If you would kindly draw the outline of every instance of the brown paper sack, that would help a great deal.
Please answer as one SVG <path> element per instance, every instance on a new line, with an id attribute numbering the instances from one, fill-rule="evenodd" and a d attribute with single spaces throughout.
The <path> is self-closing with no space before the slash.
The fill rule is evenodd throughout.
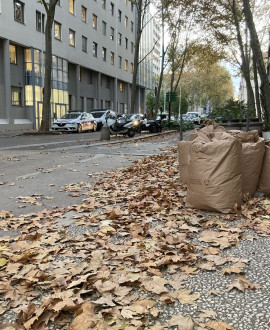
<path id="1" fill-rule="evenodd" d="M 270 140 L 266 140 L 268 141 L 265 141 L 265 151 L 263 163 L 259 181 L 258 190 L 264 193 L 265 195 L 270 196 Z"/>
<path id="2" fill-rule="evenodd" d="M 178 142 L 178 155 L 179 167 L 180 177 L 180 181 L 182 184 L 186 184 L 188 181 L 188 176 L 189 178 L 188 171 L 188 165 L 189 163 L 191 142 L 189 141 L 182 141 Z"/>
<path id="3" fill-rule="evenodd" d="M 230 212 L 236 204 L 240 205 L 243 203 L 242 198 L 242 182 L 241 145 L 240 141 L 227 133 L 218 134 L 218 138 L 202 132 L 198 132 L 198 136 L 191 144 L 189 168 L 189 179 L 187 185 L 187 202 L 190 207 L 204 210 L 215 211 L 226 213 Z"/>
<path id="4" fill-rule="evenodd" d="M 265 151 L 265 144 L 264 139 L 260 138 L 257 131 L 255 130 L 247 132 L 234 130 L 236 131 L 229 131 L 232 135 L 239 139 L 242 144 L 242 153 L 241 151 L 242 159 L 242 184 L 243 196 L 245 200 L 252 197 L 255 193 L 258 185 Z"/>

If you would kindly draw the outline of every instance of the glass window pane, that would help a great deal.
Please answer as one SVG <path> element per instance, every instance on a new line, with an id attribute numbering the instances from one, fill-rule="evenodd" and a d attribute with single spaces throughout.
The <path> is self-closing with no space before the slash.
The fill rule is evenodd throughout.
<path id="1" fill-rule="evenodd" d="M 15 64 L 17 64 L 17 50 L 15 45 L 11 45 L 10 43 L 9 47 L 10 59 L 10 63 Z"/>

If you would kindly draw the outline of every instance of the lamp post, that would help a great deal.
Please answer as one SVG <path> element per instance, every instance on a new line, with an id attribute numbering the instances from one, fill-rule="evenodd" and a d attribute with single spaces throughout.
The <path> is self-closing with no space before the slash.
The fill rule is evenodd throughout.
<path id="1" fill-rule="evenodd" d="M 180 85 L 179 101 L 179 113 L 180 129 L 179 140 L 182 141 L 183 139 L 183 123 L 181 109 L 181 83 Z"/>

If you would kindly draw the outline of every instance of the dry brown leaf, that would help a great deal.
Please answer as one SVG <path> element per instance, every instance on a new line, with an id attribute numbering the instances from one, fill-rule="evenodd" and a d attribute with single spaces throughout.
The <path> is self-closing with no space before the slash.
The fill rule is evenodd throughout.
<path id="1" fill-rule="evenodd" d="M 205 324 L 206 326 L 212 328 L 210 329 L 219 330 L 234 330 L 234 328 L 226 323 L 222 321 L 210 321 Z"/>
<path id="2" fill-rule="evenodd" d="M 92 328 L 96 325 L 95 321 L 96 317 L 93 304 L 89 303 L 86 303 L 82 305 L 80 311 L 79 309 L 75 315 L 75 318 L 71 324 L 68 328 L 68 330 L 87 330 Z"/>
<path id="3" fill-rule="evenodd" d="M 156 276 L 154 276 L 154 277 L 143 280 L 142 283 L 143 287 L 148 291 L 149 291 L 157 294 L 166 293 L 170 291 L 163 285 L 168 284 L 168 281 L 163 278 Z"/>
<path id="4" fill-rule="evenodd" d="M 217 268 L 214 267 L 214 263 L 212 262 L 204 262 L 206 263 L 197 264 L 197 267 L 202 270 L 209 271 L 213 271 Z"/>
<path id="5" fill-rule="evenodd" d="M 212 319 L 216 319 L 217 317 L 217 313 L 215 311 L 211 310 L 201 310 L 201 312 L 198 317 L 201 319 L 209 318 Z"/>
<path id="6" fill-rule="evenodd" d="M 194 267 L 193 268 L 188 266 L 188 265 L 181 267 L 181 271 L 182 270 L 188 275 L 193 275 L 197 274 L 197 269 L 198 268 Z"/>
<path id="7" fill-rule="evenodd" d="M 235 281 L 231 284 L 228 287 L 228 291 L 230 291 L 234 288 L 235 288 L 243 292 L 247 289 L 255 290 L 261 288 L 261 286 L 256 284 L 254 284 L 249 281 L 244 277 L 246 276 L 238 276 L 236 281 Z"/>
<path id="8" fill-rule="evenodd" d="M 168 327 L 177 326 L 178 326 L 178 330 L 193 330 L 194 326 L 194 324 L 191 318 L 192 317 L 185 317 L 181 315 L 176 315 L 172 317 L 167 324 Z"/>
<path id="9" fill-rule="evenodd" d="M 171 295 L 173 296 L 180 301 L 181 304 L 189 304 L 196 305 L 194 301 L 198 299 L 200 296 L 200 294 L 196 294 L 192 295 L 191 292 L 193 291 L 184 289 L 174 293 Z"/>
<path id="10" fill-rule="evenodd" d="M 97 300 L 93 301 L 94 304 L 102 305 L 107 306 L 114 307 L 115 305 L 115 303 L 113 301 L 113 297 L 110 293 L 110 295 L 104 296 L 100 298 Z"/>
<path id="11" fill-rule="evenodd" d="M 242 262 L 238 262 L 232 266 L 227 268 L 223 268 L 222 271 L 222 273 L 223 275 L 235 273 L 239 274 L 242 273 L 242 268 L 246 266 L 246 264 Z"/>

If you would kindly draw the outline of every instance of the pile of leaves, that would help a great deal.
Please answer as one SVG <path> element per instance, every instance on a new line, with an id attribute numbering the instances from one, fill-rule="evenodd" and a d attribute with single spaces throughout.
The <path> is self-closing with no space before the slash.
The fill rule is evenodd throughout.
<path id="1" fill-rule="evenodd" d="M 234 329 L 229 324 L 219 319 L 214 311 L 201 311 L 194 319 L 187 315 L 178 315 L 173 317 L 165 324 L 159 323 L 159 317 L 166 305 L 175 303 L 196 305 L 202 293 L 185 289 L 185 282 L 189 277 L 204 271 L 208 272 L 217 271 L 223 276 L 237 275 L 228 287 L 228 290 L 253 290 L 261 288 L 255 283 L 251 283 L 244 275 L 248 260 L 222 254 L 224 250 L 239 244 L 240 240 L 249 238 L 244 234 L 245 228 L 256 231 L 257 235 L 265 236 L 270 234 L 270 200 L 265 198 L 250 200 L 237 214 L 223 215 L 198 211 L 187 208 L 185 204 L 186 188 L 180 184 L 176 150 L 174 149 L 160 155 L 144 158 L 135 162 L 133 166 L 124 169 L 89 175 L 97 180 L 93 187 L 86 182 L 76 186 L 75 193 L 84 189 L 85 198 L 80 205 L 69 206 L 64 209 L 53 209 L 16 217 L 9 211 L 1 210 L 0 215 L 0 230 L 20 230 L 20 235 L 4 236 L 0 245 L 0 320 L 7 329 L 47 329 L 51 328 L 76 330 L 97 329 L 142 329 L 146 327 L 153 330 L 175 327 L 182 329 Z M 66 216 L 73 212 L 73 226 L 59 225 Z M 74 192 L 74 185 L 63 186 L 63 191 Z M 3 320 L 15 320 L 8 323 Z"/>

